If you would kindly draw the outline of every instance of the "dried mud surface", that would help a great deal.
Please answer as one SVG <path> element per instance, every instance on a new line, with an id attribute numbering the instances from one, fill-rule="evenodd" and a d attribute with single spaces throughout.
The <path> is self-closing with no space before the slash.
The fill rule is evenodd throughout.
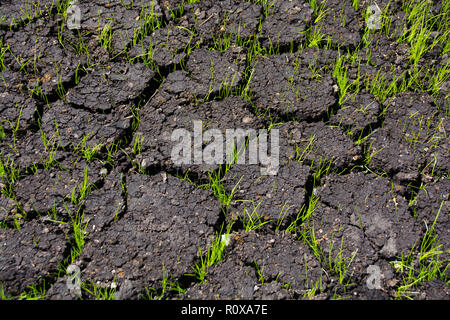
<path id="1" fill-rule="evenodd" d="M 113 292 L 117 299 L 167 298 L 172 299 L 395 299 L 406 280 L 401 259 L 420 270 L 431 262 L 419 256 L 420 249 L 440 249 L 440 276 L 421 282 L 407 293 L 414 299 L 450 299 L 449 279 L 450 273 L 450 178 L 448 80 L 437 97 L 412 89 L 380 100 L 365 84 L 342 98 L 342 85 L 334 69 L 341 56 L 355 54 L 354 63 L 344 62 L 349 81 L 383 76 L 389 82 L 409 81 L 412 70 L 408 43 L 393 40 L 405 29 L 405 14 L 399 2 L 378 1 L 394 18 L 389 32 L 375 34 L 369 47 L 364 47 L 364 9 L 371 1 L 362 1 L 357 11 L 350 1 L 316 1 L 327 13 L 319 18 L 307 0 L 278 0 L 268 6 L 259 1 L 222 0 L 186 1 L 79 1 L 82 31 L 68 29 L 58 7 L 65 1 L 40 1 L 1 1 L 0 11 L 0 45 L 0 181 L 0 287 L 5 297 L 18 297 L 40 291 L 43 299 L 101 299 L 91 292 Z M 279 134 L 279 164 L 226 164 L 231 154 L 220 154 L 214 163 L 174 161 L 174 131 L 188 132 L 214 130 L 218 132 L 239 128 L 259 133 L 277 129 Z M 68 289 L 68 265 L 78 267 L 83 287 L 81 297 Z M 194 272 L 208 257 L 213 241 L 223 250 L 201 279 Z M 424 56 L 419 65 L 445 66 L 448 60 L 437 48 Z M 319 46 L 307 47 L 313 32 L 320 29 L 325 39 Z M 207 145 L 190 141 L 191 150 L 207 151 Z M 267 54 L 254 56 L 255 48 Z M 143 13 L 154 13 L 152 20 Z"/>

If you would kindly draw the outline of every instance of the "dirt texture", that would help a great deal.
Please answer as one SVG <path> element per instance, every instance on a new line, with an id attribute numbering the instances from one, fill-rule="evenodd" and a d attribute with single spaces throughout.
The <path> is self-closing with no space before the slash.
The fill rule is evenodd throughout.
<path id="1" fill-rule="evenodd" d="M 332 61 L 333 52 L 326 51 L 325 53 L 315 52 L 319 56 L 316 61 L 314 58 L 304 59 L 309 54 L 314 56 L 314 52 L 308 52 L 297 54 L 290 54 L 276 55 L 269 57 L 261 57 L 257 62 L 250 82 L 250 86 L 258 111 L 262 113 L 269 112 L 274 117 L 286 117 L 290 116 L 294 118 L 298 121 L 319 119 L 325 115 L 331 106 L 336 103 L 335 93 L 333 88 L 334 82 L 330 75 L 316 76 L 312 69 L 314 64 L 319 69 L 326 65 L 326 61 Z M 320 56 L 322 53 L 324 57 Z"/>
<path id="2" fill-rule="evenodd" d="M 342 299 L 367 300 L 449 300 L 450 270 L 450 112 L 448 47 L 445 40 L 448 13 L 443 1 L 235 0 L 42 0 L 0 1 L 0 299 L 94 300 L 99 299 L 325 300 Z M 369 29 L 371 4 L 383 11 L 381 28 Z"/>
<path id="3" fill-rule="evenodd" d="M 220 211 L 217 201 L 207 192 L 196 189 L 189 183 L 170 176 L 163 172 L 152 177 L 137 175 L 127 176 L 128 213 L 121 219 L 103 232 L 92 235 L 92 240 L 86 245 L 80 259 L 83 266 L 83 276 L 105 287 L 115 281 L 119 289 L 119 293 L 123 299 L 128 299 L 142 292 L 146 286 L 157 284 L 162 278 L 164 269 L 177 278 L 188 272 L 192 263 L 199 253 L 199 248 L 205 250 L 205 245 L 213 233 L 213 227 L 218 219 Z M 131 291 L 123 288 L 133 284 Z"/>
<path id="4" fill-rule="evenodd" d="M 242 299 L 246 300 L 253 299 L 291 299 L 296 295 L 300 294 L 318 283 L 322 276 L 323 285 L 327 282 L 325 273 L 322 275 L 318 263 L 305 246 L 295 240 L 290 233 L 279 232 L 263 235 L 253 232 L 247 232 L 234 235 L 226 252 L 224 260 L 213 267 L 209 275 L 208 281 L 204 284 L 195 285 L 186 292 L 186 299 Z"/>
<path id="5" fill-rule="evenodd" d="M 2 255 L 0 257 L 0 278 L 5 291 L 11 294 L 20 294 L 27 286 L 35 284 L 37 279 L 41 278 L 41 280 L 51 272 L 56 272 L 59 263 L 64 257 L 68 248 L 65 233 L 68 231 L 61 225 L 35 220 L 28 223 L 20 230 L 6 230 L 2 229 L 0 235 Z"/>

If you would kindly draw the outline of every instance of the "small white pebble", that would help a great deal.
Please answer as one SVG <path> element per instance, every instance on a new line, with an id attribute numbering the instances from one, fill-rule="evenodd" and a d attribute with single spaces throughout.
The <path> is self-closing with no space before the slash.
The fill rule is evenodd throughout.
<path id="1" fill-rule="evenodd" d="M 228 246 L 230 242 L 230 234 L 223 234 L 221 237 L 221 242 L 226 246 Z"/>

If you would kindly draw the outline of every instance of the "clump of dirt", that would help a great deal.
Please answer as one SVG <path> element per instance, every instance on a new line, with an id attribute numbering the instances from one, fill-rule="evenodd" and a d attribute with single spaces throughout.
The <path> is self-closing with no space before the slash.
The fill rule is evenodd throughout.
<path id="1" fill-rule="evenodd" d="M 0 248 L 2 253 L 0 256 L 0 281 L 6 296 L 13 296 L 21 294 L 28 286 L 35 285 L 43 285 L 38 283 L 39 278 L 43 279 L 56 271 L 60 262 L 64 259 L 68 248 L 68 244 L 66 240 L 67 228 L 61 224 L 33 220 L 24 225 L 21 230 L 9 229 L 0 229 Z"/>
<path id="2" fill-rule="evenodd" d="M 347 175 L 340 175 L 332 174 L 325 177 L 322 186 L 316 188 L 315 193 L 319 200 L 313 212 L 305 224 L 307 236 L 317 243 L 319 252 L 323 252 L 324 262 L 333 270 L 342 276 L 351 277 L 351 282 L 365 283 L 372 272 L 369 268 L 382 269 L 378 264 L 385 260 L 389 261 L 395 257 L 408 255 L 411 249 L 419 244 L 423 235 L 419 220 L 412 217 L 405 199 L 396 193 L 392 188 L 389 180 L 369 174 L 351 172 Z M 385 276 L 379 286 L 388 292 L 396 282 L 392 282 L 394 269 L 390 265 L 384 271 L 379 272 Z M 348 269 L 342 274 L 346 265 Z"/>
<path id="3" fill-rule="evenodd" d="M 395 176 L 399 181 L 412 181 L 417 180 L 419 175 L 425 166 L 433 161 L 436 168 L 444 168 L 448 165 L 443 161 L 448 157 L 442 154 L 446 135 L 445 130 L 446 119 L 433 105 L 431 97 L 427 95 L 407 92 L 401 94 L 389 100 L 382 128 L 377 129 L 369 138 L 370 149 L 369 154 L 371 167 L 376 168 Z M 439 158 L 435 154 L 441 154 Z"/>
<path id="4" fill-rule="evenodd" d="M 244 221 L 244 224 L 250 224 L 254 223 L 254 227 L 263 224 L 269 223 L 275 228 L 287 228 L 302 210 L 305 203 L 306 193 L 305 186 L 309 177 L 310 172 L 309 167 L 304 166 L 297 162 L 293 162 L 270 170 L 277 170 L 276 175 L 264 174 L 267 170 L 263 167 L 256 165 L 235 165 L 226 174 L 223 180 L 223 185 L 227 194 L 234 194 L 232 206 L 228 209 L 229 219 L 239 219 Z"/>
<path id="5" fill-rule="evenodd" d="M 82 278 L 97 283 L 102 287 L 110 287 L 113 282 L 117 285 L 118 293 L 122 299 L 136 298 L 139 294 L 145 292 L 145 287 L 159 287 L 159 282 L 163 276 L 163 270 L 169 273 L 171 277 L 178 278 L 184 274 L 190 272 L 190 267 L 198 257 L 199 251 L 205 252 L 207 244 L 214 232 L 214 226 L 217 222 L 221 213 L 219 204 L 209 192 L 197 189 L 187 182 L 168 175 L 163 172 L 153 176 L 135 174 L 126 177 L 128 210 L 119 221 L 111 223 L 109 227 L 100 232 L 91 235 L 90 241 L 86 245 L 80 258 L 82 267 Z M 132 283 L 132 290 L 126 290 L 129 282 Z"/>
<path id="6" fill-rule="evenodd" d="M 327 282 L 327 277 L 318 266 L 318 262 L 305 245 L 295 240 L 291 234 L 282 232 L 276 232 L 272 234 L 263 235 L 253 232 L 244 232 L 232 236 L 231 243 L 226 251 L 224 260 L 213 266 L 208 272 L 205 283 L 196 285 L 188 289 L 184 296 L 188 299 L 262 299 L 266 298 L 273 299 L 292 298 L 296 295 L 306 294 L 311 287 L 322 287 L 318 290 L 324 289 Z"/>
<path id="7" fill-rule="evenodd" d="M 142 94 L 154 77 L 155 73 L 143 64 L 139 63 L 133 64 L 113 63 L 106 68 L 97 70 L 81 79 L 77 86 L 68 91 L 67 98 L 67 102 L 77 107 L 98 112 L 109 113 L 114 109 L 118 109 L 123 105 L 132 102 Z"/>
<path id="8" fill-rule="evenodd" d="M 272 118 L 290 119 L 292 116 L 296 121 L 309 120 L 318 120 L 324 117 L 332 106 L 336 104 L 335 92 L 333 88 L 335 83 L 332 77 L 320 70 L 328 65 L 323 60 L 332 62 L 328 52 L 323 53 L 317 52 L 317 59 L 310 57 L 306 60 L 307 52 L 298 54 L 285 54 L 259 58 L 255 66 L 249 86 L 254 102 L 260 113 L 270 112 Z"/>
<path id="9" fill-rule="evenodd" d="M 140 110 L 140 124 L 134 136 L 133 145 L 136 145 L 139 150 L 136 155 L 136 160 L 142 168 L 146 169 L 157 166 L 162 166 L 170 170 L 181 169 L 185 172 L 189 170 L 206 178 L 208 172 L 218 169 L 220 165 L 231 161 L 233 154 L 228 154 L 226 143 L 227 130 L 240 129 L 244 131 L 244 139 L 246 135 L 246 131 L 252 129 L 257 135 L 264 127 L 263 122 L 248 110 L 252 108 L 246 99 L 235 96 L 231 96 L 221 100 L 202 103 L 198 104 L 190 101 L 185 98 L 176 98 L 169 93 L 178 87 L 177 75 L 172 73 L 152 100 Z M 209 144 L 216 141 L 206 135 L 207 130 L 218 130 L 218 134 L 222 137 L 222 147 L 217 152 L 222 152 L 222 156 L 218 155 L 217 161 L 210 163 L 205 159 L 209 153 L 207 149 Z M 184 151 L 180 150 L 180 163 L 174 161 L 173 154 L 174 148 L 184 142 L 191 148 L 186 157 L 181 156 Z M 183 130 L 189 141 L 181 141 L 179 137 L 172 135 L 176 130 Z M 199 151 L 201 155 L 200 163 L 194 153 Z M 244 148 L 243 141 L 239 141 L 238 148 Z M 201 139 L 200 145 L 194 140 Z M 199 137 L 194 139 L 194 134 L 199 134 Z M 213 153 L 211 157 L 217 157 Z"/>

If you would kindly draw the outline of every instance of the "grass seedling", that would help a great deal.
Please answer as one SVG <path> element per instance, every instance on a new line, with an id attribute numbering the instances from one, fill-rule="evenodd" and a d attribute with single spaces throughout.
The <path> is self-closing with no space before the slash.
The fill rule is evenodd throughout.
<path id="1" fill-rule="evenodd" d="M 216 171 L 209 173 L 209 183 L 206 185 L 198 186 L 203 189 L 211 190 L 213 194 L 221 203 L 225 205 L 225 209 L 229 207 L 235 194 L 236 194 L 239 184 L 242 178 L 236 183 L 231 192 L 228 193 L 225 189 L 222 183 L 222 176 L 224 176 L 230 168 L 231 168 L 232 164 L 226 164 L 225 169 L 221 167 Z M 222 175 L 222 170 L 226 171 Z"/>
<path id="2" fill-rule="evenodd" d="M 295 219 L 292 221 L 286 229 L 286 232 L 293 233 L 291 234 L 296 234 L 298 229 L 299 228 L 301 224 L 306 218 L 304 219 L 306 209 L 306 205 L 304 203 L 301 208 L 297 214 Z"/>
<path id="3" fill-rule="evenodd" d="M 31 23 L 34 19 L 41 15 L 40 2 L 40 0 L 36 1 L 32 1 L 29 5 L 27 1 L 26 1 L 24 5 L 25 6 L 20 7 L 21 14 L 20 19 L 22 23 L 27 24 Z"/>
<path id="4" fill-rule="evenodd" d="M 6 177 L 6 170 L 4 164 L 3 166 L 3 162 L 0 157 L 0 178 L 2 178 Z M 2 189 L 3 191 L 3 188 Z"/>
<path id="5" fill-rule="evenodd" d="M 55 129 L 55 133 L 48 139 L 47 138 L 44 131 L 43 132 L 42 127 L 39 119 L 38 123 L 40 128 L 41 136 L 42 143 L 44 147 L 44 153 L 48 153 L 51 155 L 48 157 L 53 157 L 56 152 L 58 148 L 58 144 L 57 142 L 59 139 L 59 131 Z M 46 161 L 45 160 L 43 161 L 47 164 L 45 165 L 50 165 L 52 162 L 50 158 Z"/>
<path id="6" fill-rule="evenodd" d="M 309 4 L 314 14 L 315 19 L 313 23 L 310 27 L 305 33 L 307 41 L 309 47 L 318 47 L 321 42 L 325 40 L 325 35 L 321 31 L 322 24 L 321 21 L 326 18 L 327 13 L 329 9 L 325 10 L 325 6 L 327 1 L 323 1 L 320 6 L 317 4 L 317 0 L 309 0 Z"/>
<path id="7" fill-rule="evenodd" d="M 69 7 L 71 3 L 71 1 L 62 1 L 57 4 L 57 14 L 60 18 L 61 16 L 61 21 L 58 22 L 58 36 L 57 34 L 58 41 L 63 48 L 65 48 L 65 44 L 64 31 L 67 25 L 67 10 Z"/>
<path id="8" fill-rule="evenodd" d="M 107 22 L 101 28 L 101 18 L 99 13 L 99 37 L 98 35 L 100 46 L 102 47 L 109 51 L 111 48 L 113 33 L 112 27 L 113 27 L 114 22 L 114 18 L 106 18 Z"/>
<path id="9" fill-rule="evenodd" d="M 17 300 L 44 300 L 45 298 L 46 293 L 45 288 L 45 282 L 44 285 L 43 285 L 39 287 L 35 284 L 29 285 L 26 290 L 26 291 L 21 294 L 17 297 Z"/>
<path id="10" fill-rule="evenodd" d="M 105 145 L 102 143 L 100 143 L 91 147 L 89 145 L 87 141 L 92 134 L 91 132 L 83 137 L 81 141 L 78 145 L 74 145 L 73 148 L 76 154 L 77 153 L 81 152 L 81 153 L 85 159 L 89 162 L 95 159 L 98 154 L 102 149 Z"/>
<path id="11" fill-rule="evenodd" d="M 83 281 L 81 284 L 81 290 L 92 296 L 96 298 L 96 300 L 116 300 L 116 289 L 114 286 L 111 288 L 107 288 L 109 287 L 102 288 L 99 286 L 90 281 Z"/>
<path id="12" fill-rule="evenodd" d="M 367 147 L 363 145 L 364 161 L 363 161 L 365 166 L 368 167 L 369 167 L 372 161 L 373 157 L 384 149 L 384 147 L 380 148 L 381 149 L 376 150 L 373 146 L 374 141 L 370 141 L 372 142 Z"/>
<path id="13" fill-rule="evenodd" d="M 254 201 L 252 200 L 237 200 L 237 202 L 244 202 L 251 203 L 252 207 L 251 212 L 246 208 L 248 207 L 244 205 L 243 213 L 239 217 L 245 231 L 248 232 L 252 230 L 255 230 L 260 228 L 266 224 L 272 221 L 273 220 L 265 220 L 263 216 L 258 213 L 258 208 L 261 203 L 260 201 L 256 206 Z"/>
<path id="14" fill-rule="evenodd" d="M 432 93 L 431 94 L 435 95 L 442 91 L 443 87 L 441 86 L 448 80 L 450 76 L 450 61 L 448 61 L 445 65 L 434 72 L 428 77 L 425 78 L 429 78 L 428 82 L 429 84 L 427 90 Z"/>
<path id="15" fill-rule="evenodd" d="M 380 69 L 375 76 L 365 78 L 365 86 L 366 90 L 373 94 L 378 101 L 382 103 L 390 96 L 394 96 L 394 95 L 407 89 L 406 83 L 405 72 L 400 75 L 394 75 L 392 81 L 389 83 L 384 74 L 381 73 Z M 399 79 L 403 79 L 401 85 L 398 85 Z"/>
<path id="16" fill-rule="evenodd" d="M 3 178 L 7 185 L 12 186 L 16 183 L 15 182 L 24 176 L 24 171 L 17 167 L 14 163 L 14 159 L 11 159 L 10 154 L 5 158 L 2 157 L 2 153 L 0 151 L 0 178 Z M 14 194 L 11 189 L 7 189 L 6 187 L 1 189 L 4 194 L 8 197 L 14 199 Z"/>
<path id="17" fill-rule="evenodd" d="M 260 282 L 262 286 L 264 284 L 266 280 L 263 273 L 264 273 L 264 261 L 262 262 L 262 266 L 260 267 L 255 259 L 254 262 L 255 267 L 258 277 L 258 282 Z"/>
<path id="18" fill-rule="evenodd" d="M 313 25 L 315 26 L 311 26 L 309 30 L 307 31 L 306 36 L 308 42 L 308 46 L 311 47 L 316 47 L 318 48 L 320 43 L 324 40 L 325 36 L 322 32 L 321 34 L 321 27 L 318 25 Z"/>
<path id="19" fill-rule="evenodd" d="M 450 1 L 444 0 L 441 5 L 441 10 L 438 14 L 434 15 L 432 11 L 432 3 L 426 0 L 416 1 L 404 1 L 402 8 L 407 14 L 406 21 L 409 27 L 405 30 L 398 40 L 400 42 L 408 41 L 410 48 L 410 59 L 414 66 L 414 73 L 417 73 L 418 69 L 418 64 L 421 58 L 428 52 L 438 45 L 446 46 L 448 42 L 448 37 L 450 33 L 449 26 L 448 13 L 450 9 Z M 437 33 L 437 37 L 433 35 Z"/>
<path id="20" fill-rule="evenodd" d="M 353 0 L 352 2 L 352 6 L 355 10 L 356 11 L 358 10 L 360 2 L 360 0 Z"/>
<path id="21" fill-rule="evenodd" d="M 339 53 L 336 59 L 336 61 L 333 72 L 333 77 L 335 77 L 340 91 L 339 96 L 339 105 L 342 105 L 343 101 L 346 96 L 348 91 L 352 84 L 349 79 L 347 75 L 347 71 L 345 67 L 344 66 L 345 60 L 346 62 L 345 56 L 344 56 Z"/>
<path id="22" fill-rule="evenodd" d="M 450 249 L 444 249 L 439 242 L 438 235 L 435 230 L 435 225 L 444 204 L 443 199 L 437 213 L 432 225 L 428 227 L 422 240 L 418 246 L 414 245 L 407 255 L 402 255 L 395 260 L 391 262 L 396 271 L 402 275 L 402 284 L 397 287 L 397 299 L 411 299 L 414 293 L 413 289 L 423 283 L 438 278 L 446 281 L 446 272 L 450 265 L 450 261 L 447 259 L 441 260 L 441 255 L 450 253 Z"/>
<path id="23" fill-rule="evenodd" d="M 75 261 L 75 260 L 81 253 L 84 247 L 85 243 L 85 238 L 87 234 L 87 228 L 89 221 L 84 221 L 84 212 L 82 208 L 79 208 L 75 214 L 75 215 L 71 214 L 69 209 L 65 206 L 66 210 L 68 213 L 70 218 L 70 222 L 72 227 L 72 238 L 73 244 L 71 251 L 71 261 Z"/>
<path id="24" fill-rule="evenodd" d="M 346 285 L 345 286 L 349 285 L 350 280 L 352 275 L 348 275 L 347 272 L 357 253 L 358 249 L 353 252 L 351 257 L 347 257 L 343 256 L 343 244 L 344 236 L 342 236 L 339 250 L 334 258 L 332 256 L 332 251 L 334 244 L 333 237 L 334 239 L 334 232 L 330 241 L 328 258 L 327 260 L 329 269 L 335 272 L 339 277 L 339 283 Z M 344 283 L 345 280 L 345 284 Z"/>
<path id="25" fill-rule="evenodd" d="M 87 165 L 84 171 L 83 182 L 82 182 L 77 186 L 73 188 L 70 199 L 72 204 L 80 204 L 86 196 L 90 192 L 92 187 L 90 183 L 88 181 L 88 167 Z"/>
<path id="26" fill-rule="evenodd" d="M 232 95 L 232 94 L 239 95 L 239 89 L 236 88 L 237 81 L 236 78 L 239 74 L 237 72 L 232 75 L 232 78 L 229 84 L 228 80 L 229 76 L 230 75 L 227 75 L 220 85 L 219 96 L 222 100 L 223 99 Z M 209 97 L 210 93 L 204 98 L 205 103 Z"/>
<path id="27" fill-rule="evenodd" d="M 301 234 L 302 230 L 301 229 L 303 224 L 310 218 L 318 206 L 318 202 L 320 197 L 316 195 L 316 190 L 315 186 L 317 181 L 318 183 L 320 176 L 323 172 L 328 172 L 329 166 L 323 171 L 319 168 L 313 176 L 313 190 L 311 194 L 308 199 L 308 202 L 302 206 L 296 217 L 290 224 L 285 231 L 296 234 L 298 230 Z M 318 167 L 324 167 L 323 165 Z"/>
<path id="28" fill-rule="evenodd" d="M 4 71 L 6 68 L 6 66 L 4 62 L 4 57 L 5 53 L 9 50 L 9 44 L 5 45 L 3 45 L 3 39 L 0 39 L 0 72 Z"/>
<path id="29" fill-rule="evenodd" d="M 301 149 L 297 144 L 296 147 L 296 151 L 298 162 L 302 163 L 306 160 L 308 156 L 312 151 L 314 146 L 315 136 L 313 133 L 309 138 L 308 137 L 307 144 Z"/>
<path id="30" fill-rule="evenodd" d="M 311 72 L 311 79 L 314 80 L 320 80 L 322 77 L 321 72 L 327 68 L 328 67 L 324 66 L 320 68 L 317 67 L 316 63 L 317 61 L 315 60 L 311 62 L 310 62 L 308 66 Z"/>
<path id="31" fill-rule="evenodd" d="M 139 17 L 138 22 L 134 27 L 133 33 L 133 37 L 131 41 L 131 46 L 135 45 L 142 42 L 145 37 L 152 34 L 155 30 L 159 29 L 162 25 L 162 21 L 155 12 L 156 1 L 152 0 L 151 5 L 147 5 L 147 1 L 142 7 Z"/>
<path id="32" fill-rule="evenodd" d="M 78 31 L 77 36 L 78 34 L 78 38 L 76 42 L 71 41 L 68 39 L 64 38 L 64 39 L 68 44 L 75 52 L 77 55 L 81 56 L 85 55 L 86 57 L 86 64 L 87 65 L 83 66 L 84 71 L 87 71 L 85 70 L 94 66 L 91 60 L 91 55 L 88 46 L 85 41 L 83 35 L 80 30 L 76 30 Z M 78 75 L 76 73 L 75 81 L 78 76 L 78 81 L 80 80 L 79 79 Z M 78 69 L 77 67 L 77 71 L 78 73 Z"/>
<path id="33" fill-rule="evenodd" d="M 318 260 L 321 263 L 325 261 L 323 251 L 319 244 L 319 240 L 316 238 L 314 222 L 311 226 L 309 223 L 306 223 L 304 230 L 301 230 L 300 235 L 300 239 L 304 241 L 309 246 L 312 251 L 314 255 Z"/>
<path id="34" fill-rule="evenodd" d="M 316 293 L 322 291 L 323 287 L 322 282 L 322 275 L 321 275 L 319 280 L 317 281 L 316 282 L 313 287 L 307 290 L 303 295 L 303 297 L 308 299 L 311 300 L 315 297 Z"/>
<path id="35" fill-rule="evenodd" d="M 20 66 L 19 71 L 22 72 L 26 72 L 28 67 L 32 62 L 33 58 L 30 58 L 26 60 L 21 58 L 21 57 L 16 56 L 8 46 L 8 50 L 7 50 L 9 53 L 14 59 L 16 63 Z"/>
<path id="36" fill-rule="evenodd" d="M 152 59 L 154 52 L 155 48 L 150 37 L 148 40 L 149 41 L 148 45 L 144 45 L 144 41 L 142 40 L 135 45 L 140 46 L 142 53 L 132 58 L 130 57 L 128 58 L 128 62 L 133 64 L 135 60 L 139 59 L 148 67 L 152 68 L 154 67 L 154 63 Z"/>
<path id="37" fill-rule="evenodd" d="M 286 215 L 288 212 L 291 207 L 292 209 L 292 206 L 288 206 L 288 202 L 286 202 L 283 206 L 280 212 L 279 217 L 278 217 L 275 231 L 279 231 L 282 226 L 284 220 Z"/>
<path id="38" fill-rule="evenodd" d="M 62 82 L 62 77 L 60 73 L 60 71 L 62 68 L 59 62 L 59 66 L 56 66 L 55 71 L 56 69 L 57 90 L 56 90 L 58 95 L 61 99 L 65 99 L 65 97 L 66 91 Z"/>
<path id="39" fill-rule="evenodd" d="M 162 280 L 160 280 L 161 286 L 160 290 L 150 287 L 145 288 L 146 292 L 146 296 L 141 297 L 147 300 L 161 300 L 165 299 L 170 292 L 174 292 L 179 295 L 185 293 L 186 290 L 182 288 L 178 282 L 170 280 L 170 273 L 166 270 L 164 264 L 163 266 Z"/>
<path id="40" fill-rule="evenodd" d="M 313 13 L 316 18 L 314 22 L 314 24 L 315 24 L 324 18 L 328 10 L 324 10 L 327 0 L 323 1 L 322 2 L 320 6 L 317 4 L 317 0 L 308 0 L 310 8 L 313 10 Z"/>
<path id="41" fill-rule="evenodd" d="M 253 0 L 253 3 L 261 5 L 263 8 L 263 16 L 267 18 L 270 13 L 270 10 L 274 5 L 276 1 L 277 0 Z"/>
<path id="42" fill-rule="evenodd" d="M 0 282 L 0 300 L 4 301 L 5 300 L 12 300 L 15 299 L 11 296 L 7 296 L 4 289 L 4 287 Z"/>
<path id="43" fill-rule="evenodd" d="M 223 260 L 224 253 L 227 246 L 227 241 L 224 241 L 224 239 L 229 239 L 233 222 L 227 225 L 227 230 L 225 234 L 221 234 L 223 229 L 217 234 L 213 237 L 212 243 L 208 242 L 207 250 L 206 255 L 203 255 L 200 246 L 199 249 L 199 253 L 200 261 L 195 263 L 193 267 L 194 274 L 188 274 L 194 276 L 202 283 L 203 283 L 208 272 L 208 268 L 220 261 Z"/>
<path id="44" fill-rule="evenodd" d="M 437 156 L 433 154 L 433 159 L 425 165 L 426 166 L 422 169 L 422 173 L 426 172 L 427 168 L 431 166 L 431 172 L 428 174 L 432 177 L 434 176 L 437 163 Z"/>

